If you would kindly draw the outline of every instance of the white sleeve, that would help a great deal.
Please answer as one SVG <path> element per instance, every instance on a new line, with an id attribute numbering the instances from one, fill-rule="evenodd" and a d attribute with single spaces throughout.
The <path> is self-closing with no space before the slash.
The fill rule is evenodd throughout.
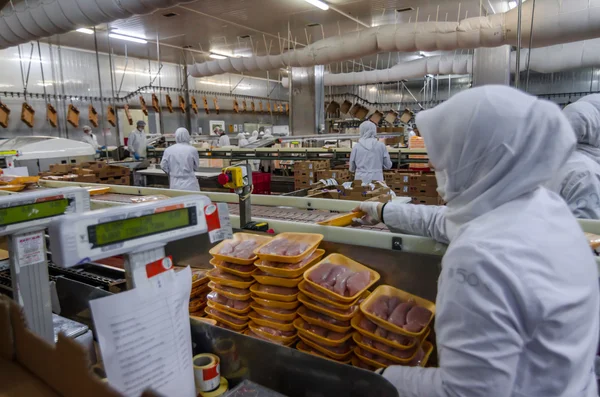
<path id="1" fill-rule="evenodd" d="M 166 150 L 165 153 L 163 155 L 160 165 L 161 169 L 166 173 L 169 174 L 169 154 Z"/>
<path id="2" fill-rule="evenodd" d="M 509 271 L 503 271 L 503 266 L 493 266 L 490 262 L 498 260 L 479 251 L 479 247 L 465 246 L 444 257 L 436 317 L 437 342 L 440 359 L 439 368 L 417 368 L 397 366 L 388 367 L 382 375 L 398 389 L 401 397 L 490 397 L 513 397 L 512 387 L 517 375 L 519 357 L 525 343 L 521 335 L 527 332 L 526 326 L 519 320 L 527 315 L 521 312 L 521 306 L 540 307 L 537 301 L 520 295 L 525 291 L 516 275 Z M 515 288 L 506 289 L 507 284 Z"/>
<path id="3" fill-rule="evenodd" d="M 195 148 L 193 151 L 193 156 L 194 170 L 198 170 L 199 166 L 199 155 L 197 150 Z"/>
<path id="4" fill-rule="evenodd" d="M 99 145 L 97 139 L 95 135 L 96 134 L 92 134 L 93 143 L 92 145 L 96 151 L 97 149 L 98 151 Z"/>
<path id="5" fill-rule="evenodd" d="M 382 214 L 382 221 L 391 229 L 400 233 L 404 233 L 432 238 L 439 242 L 449 244 L 449 238 L 446 229 L 446 222 L 445 218 L 446 206 L 440 206 L 418 205 L 389 202 L 384 206 Z"/>
<path id="6" fill-rule="evenodd" d="M 356 148 L 354 148 L 351 150 L 351 154 L 349 162 L 349 170 L 350 172 L 354 172 L 356 169 L 356 165 L 355 161 L 356 155 Z"/>
<path id="7" fill-rule="evenodd" d="M 386 146 L 382 143 L 383 157 L 383 168 L 386 169 L 390 169 L 392 166 L 392 162 L 388 151 Z"/>
<path id="8" fill-rule="evenodd" d="M 600 181 L 597 176 L 588 170 L 584 170 L 573 174 L 567 178 L 567 182 L 561 190 L 561 195 L 567 203 L 574 216 L 579 219 L 600 219 Z"/>
<path id="9" fill-rule="evenodd" d="M 128 150 L 131 154 L 135 153 L 134 145 L 135 145 L 136 138 L 136 134 L 133 132 L 129 134 L 128 141 Z"/>

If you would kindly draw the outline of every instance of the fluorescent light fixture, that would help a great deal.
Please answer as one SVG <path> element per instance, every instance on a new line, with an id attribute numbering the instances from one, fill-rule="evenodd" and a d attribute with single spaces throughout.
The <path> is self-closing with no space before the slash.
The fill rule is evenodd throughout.
<path id="1" fill-rule="evenodd" d="M 212 53 L 208 56 L 211 58 L 219 60 L 222 60 L 228 58 L 225 56 L 213 53 Z"/>
<path id="2" fill-rule="evenodd" d="M 143 39 L 145 40 L 146 38 L 144 34 L 137 33 L 132 31 L 127 31 L 116 28 L 111 29 L 112 34 L 113 33 L 122 35 L 136 38 Z"/>
<path id="3" fill-rule="evenodd" d="M 327 11 L 329 8 L 329 6 L 324 2 L 320 0 L 303 0 L 308 3 L 309 3 L 314 6 L 321 9 L 322 10 Z"/>
<path id="4" fill-rule="evenodd" d="M 80 29 L 76 29 L 76 31 L 82 33 L 92 35 L 90 34 L 94 34 L 94 31 L 92 29 L 86 28 L 78 28 Z"/>
<path id="5" fill-rule="evenodd" d="M 110 32 L 109 37 L 112 38 L 129 41 L 142 44 L 146 44 L 147 42 L 146 40 L 134 37 L 127 36 L 120 34 L 115 33 L 111 33 Z"/>
<path id="6" fill-rule="evenodd" d="M 518 1 L 512 0 L 508 2 L 508 5 L 509 9 L 515 9 L 513 8 L 517 7 L 517 2 Z"/>

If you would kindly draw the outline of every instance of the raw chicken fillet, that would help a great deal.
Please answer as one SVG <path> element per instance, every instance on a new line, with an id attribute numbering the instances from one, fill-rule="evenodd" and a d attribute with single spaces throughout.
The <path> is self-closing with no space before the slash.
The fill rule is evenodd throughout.
<path id="1" fill-rule="evenodd" d="M 280 295 L 294 295 L 298 293 L 298 289 L 296 288 L 290 288 L 277 286 L 265 285 L 260 284 L 257 289 L 261 292 Z"/>
<path id="2" fill-rule="evenodd" d="M 308 275 L 309 280 L 341 296 L 354 296 L 362 291 L 367 287 L 371 280 L 371 274 L 368 270 L 356 272 L 347 267 L 326 262 L 321 264 Z"/>
<path id="3" fill-rule="evenodd" d="M 373 315 L 389 322 L 410 332 L 417 333 L 423 330 L 428 324 L 432 316 L 432 312 L 425 308 L 417 305 L 413 300 L 401 303 L 399 298 L 382 295 L 377 298 L 370 306 L 367 310 Z"/>
<path id="4" fill-rule="evenodd" d="M 309 247 L 308 243 L 301 242 L 296 242 L 283 238 L 277 238 L 260 249 L 260 253 L 264 254 L 268 254 L 286 256 L 296 256 L 300 255 L 306 251 Z"/>
<path id="5" fill-rule="evenodd" d="M 244 310 L 248 308 L 251 303 L 248 301 L 244 301 L 236 300 L 228 298 L 221 294 L 215 291 L 213 291 L 207 295 L 208 300 L 238 310 Z"/>
<path id="6" fill-rule="evenodd" d="M 231 256 L 242 259 L 249 259 L 255 257 L 253 250 L 260 244 L 255 240 L 249 239 L 247 240 L 234 240 L 225 242 L 221 248 L 218 254 L 229 256 Z"/>

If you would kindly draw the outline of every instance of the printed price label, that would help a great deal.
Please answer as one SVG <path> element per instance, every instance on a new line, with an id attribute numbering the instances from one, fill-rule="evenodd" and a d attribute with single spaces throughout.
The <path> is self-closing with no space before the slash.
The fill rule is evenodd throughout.
<path id="1" fill-rule="evenodd" d="M 44 242 L 44 236 L 43 231 L 39 231 L 18 236 L 14 236 L 17 240 L 17 257 L 19 264 L 21 267 L 30 265 L 45 261 Z"/>
<path id="2" fill-rule="evenodd" d="M 226 203 L 218 203 L 216 204 L 212 203 L 205 207 L 205 215 L 207 223 L 210 242 L 214 243 L 225 239 L 229 239 L 233 237 L 232 227 L 228 210 L 228 207 Z"/>

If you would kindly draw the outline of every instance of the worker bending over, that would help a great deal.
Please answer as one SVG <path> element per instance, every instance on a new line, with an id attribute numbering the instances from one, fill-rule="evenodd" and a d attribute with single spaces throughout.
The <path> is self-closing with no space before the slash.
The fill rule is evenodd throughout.
<path id="1" fill-rule="evenodd" d="M 556 105 L 505 86 L 484 86 L 463 91 L 437 107 L 419 113 L 416 118 L 438 181 L 438 192 L 448 206 L 431 206 L 389 203 L 362 203 L 359 208 L 367 214 L 361 222 L 374 223 L 382 220 L 392 230 L 426 236 L 450 244 L 442 260 L 436 304 L 435 332 L 439 356 L 439 368 L 388 367 L 382 375 L 396 386 L 403 397 L 485 397 L 510 396 L 597 397 L 597 387 L 594 372 L 594 360 L 599 334 L 599 304 L 598 273 L 592 253 L 580 227 L 562 198 L 545 187 L 575 150 L 576 139 L 568 121 Z"/>
<path id="2" fill-rule="evenodd" d="M 145 121 L 139 120 L 136 124 L 136 130 L 132 131 L 129 135 L 128 140 L 128 149 L 132 157 L 136 160 L 140 160 L 146 158 L 147 141 L 146 134 L 144 129 L 146 125 Z"/>
<path id="3" fill-rule="evenodd" d="M 95 134 L 93 134 L 91 127 L 85 125 L 82 130 L 83 130 L 83 135 L 81 140 L 86 143 L 92 146 L 94 150 L 98 150 L 99 149 L 99 145 L 96 138 Z"/>
<path id="4" fill-rule="evenodd" d="M 384 181 L 383 168 L 390 169 L 392 164 L 388 151 L 384 144 L 377 139 L 376 125 L 372 121 L 368 120 L 360 124 L 360 137 L 357 144 L 352 149 L 350 158 L 349 169 L 351 172 L 355 172 L 355 180 L 360 180 L 365 184 L 374 181 Z"/>
<path id="5" fill-rule="evenodd" d="M 176 144 L 169 147 L 165 150 L 161 163 L 161 169 L 168 174 L 169 179 L 170 189 L 193 191 L 200 191 L 199 183 L 194 172 L 198 169 L 199 163 L 199 157 L 197 149 L 190 144 L 191 138 L 188 130 L 184 128 L 178 128 L 175 134 Z"/>
<path id="6" fill-rule="evenodd" d="M 243 147 L 247 145 L 248 145 L 249 141 L 246 138 L 244 133 L 242 132 L 237 135 L 238 145 L 238 147 L 242 148 Z"/>
<path id="7" fill-rule="evenodd" d="M 569 121 L 575 133 L 577 141 L 577 147 L 564 166 L 558 172 L 553 182 L 553 186 L 566 202 L 576 218 L 587 219 L 600 219 L 600 94 L 585 96 L 576 102 L 565 107 L 563 113 Z"/>

